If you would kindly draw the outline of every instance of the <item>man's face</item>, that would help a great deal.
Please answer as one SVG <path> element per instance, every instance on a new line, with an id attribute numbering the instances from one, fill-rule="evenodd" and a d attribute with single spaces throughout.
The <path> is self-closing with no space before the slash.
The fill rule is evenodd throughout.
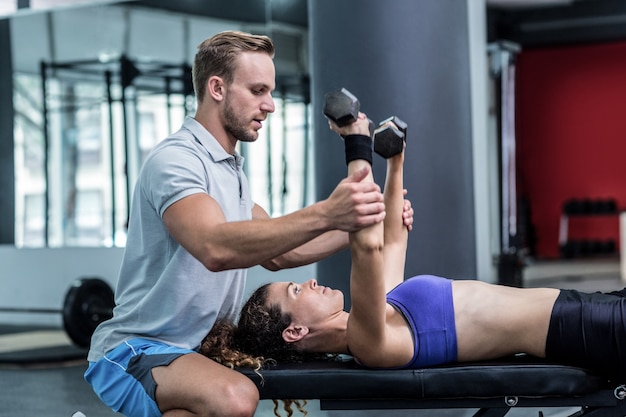
<path id="1" fill-rule="evenodd" d="M 259 52 L 244 52 L 237 59 L 237 64 L 232 83 L 227 86 L 227 93 L 225 97 L 223 119 L 225 131 L 237 140 L 244 142 L 254 142 L 258 137 L 258 132 L 268 114 L 274 112 L 275 108 L 272 93 L 275 87 L 275 70 L 273 61 L 267 54 Z"/>

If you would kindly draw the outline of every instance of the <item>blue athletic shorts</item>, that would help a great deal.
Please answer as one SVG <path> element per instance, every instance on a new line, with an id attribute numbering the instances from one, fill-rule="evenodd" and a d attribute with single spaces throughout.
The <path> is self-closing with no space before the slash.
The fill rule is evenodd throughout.
<path id="1" fill-rule="evenodd" d="M 162 414 L 157 405 L 155 397 L 156 385 L 151 372 L 152 368 L 159 366 L 166 366 L 179 357 L 196 351 L 171 346 L 161 342 L 139 338 L 135 338 L 122 343 L 97 362 L 90 362 L 84 377 L 102 401 L 114 411 L 129 417 L 160 417 Z"/>

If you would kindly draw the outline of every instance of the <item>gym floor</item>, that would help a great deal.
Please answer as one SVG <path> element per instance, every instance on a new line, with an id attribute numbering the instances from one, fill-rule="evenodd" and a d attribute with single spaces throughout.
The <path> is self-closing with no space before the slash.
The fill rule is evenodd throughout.
<path id="1" fill-rule="evenodd" d="M 68 417 L 79 411 L 87 417 L 102 417 L 119 416 L 101 403 L 81 376 L 86 368 L 84 357 L 85 351 L 72 346 L 62 330 L 45 328 L 27 328 L 12 326 L 0 326 L 0 417 L 21 417 L 25 416 Z M 528 265 L 524 273 L 526 286 L 545 286 L 559 288 L 573 288 L 585 291 L 609 291 L 623 288 L 625 284 L 621 281 L 619 261 L 613 259 L 608 260 L 555 262 Z M 477 410 L 466 410 L 366 411 L 320 411 L 318 401 L 311 401 L 307 407 L 309 417 L 324 416 L 409 416 L 471 416 Z M 270 417 L 274 415 L 272 401 L 262 401 L 256 413 L 256 417 Z M 576 409 L 543 409 L 543 415 L 547 417 L 557 417 L 571 415 Z M 528 409 L 515 409 L 508 412 L 507 417 L 537 416 L 540 410 Z M 52 361 L 36 360 L 46 348 L 48 357 L 57 357 Z M 24 349 L 35 345 L 42 347 L 40 351 Z M 54 352 L 54 346 L 62 346 L 62 353 Z"/>

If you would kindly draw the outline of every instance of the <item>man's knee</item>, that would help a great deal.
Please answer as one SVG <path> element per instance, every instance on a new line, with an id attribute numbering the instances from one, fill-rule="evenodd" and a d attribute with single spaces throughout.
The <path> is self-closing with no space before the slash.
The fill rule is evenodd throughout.
<path id="1" fill-rule="evenodd" d="M 259 400 L 259 393 L 257 388 L 253 382 L 247 378 L 242 379 L 236 383 L 229 384 L 227 391 L 228 393 L 229 403 L 232 407 L 232 411 L 229 415 L 233 417 L 238 417 L 251 416 L 255 413 Z"/>
<path id="2" fill-rule="evenodd" d="M 206 413 L 202 415 L 210 416 L 217 415 L 229 417 L 252 417 L 256 410 L 259 400 L 259 393 L 257 388 L 251 380 L 246 377 L 241 378 L 231 378 L 219 384 L 219 389 L 213 384 L 207 385 L 207 389 L 214 394 L 216 387 L 219 391 L 219 403 L 218 407 L 213 400 L 215 397 L 212 395 L 205 395 L 206 401 L 204 405 Z"/>

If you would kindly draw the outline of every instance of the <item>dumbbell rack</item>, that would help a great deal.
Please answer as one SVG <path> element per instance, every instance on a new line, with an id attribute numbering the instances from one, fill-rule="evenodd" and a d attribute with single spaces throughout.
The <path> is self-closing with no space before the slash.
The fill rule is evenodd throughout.
<path id="1" fill-rule="evenodd" d="M 613 239 L 605 240 L 583 240 L 579 241 L 569 240 L 568 234 L 570 217 L 583 218 L 594 218 L 609 216 L 618 216 L 620 212 L 614 199 L 596 199 L 598 200 L 584 199 L 580 200 L 572 199 L 564 203 L 561 215 L 559 227 L 559 247 L 561 256 L 565 258 L 593 256 L 596 255 L 612 255 L 617 253 L 617 244 Z"/>

